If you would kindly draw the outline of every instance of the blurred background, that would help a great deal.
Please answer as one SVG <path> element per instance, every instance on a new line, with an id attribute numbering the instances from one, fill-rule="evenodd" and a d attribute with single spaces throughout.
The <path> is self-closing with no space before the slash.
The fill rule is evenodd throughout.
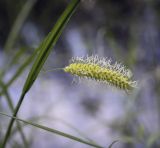
<path id="1" fill-rule="evenodd" d="M 20 109 L 18 117 L 27 120 L 66 132 L 84 139 L 90 139 L 101 145 L 107 146 L 115 140 L 119 140 L 112 148 L 160 148 L 160 40 L 160 1 L 142 0 L 135 0 L 131 1 L 127 0 L 87 0 L 82 2 L 74 14 L 44 66 L 38 78 L 27 95 Z M 67 5 L 70 0 L 0 0 L 0 87 L 0 111 L 11 114 L 18 100 L 25 80 L 29 71 L 31 64 L 24 64 L 51 29 Z M 112 58 L 113 62 L 121 62 L 133 71 L 133 79 L 138 81 L 138 88 L 129 94 L 127 94 L 122 90 L 116 89 L 91 82 L 81 83 L 72 83 L 74 78 L 60 70 L 56 71 L 44 72 L 55 68 L 61 68 L 66 66 L 71 58 L 77 56 L 83 56 L 96 54 L 100 57 L 107 57 Z M 73 148 L 89 148 L 89 146 L 28 126 L 22 124 L 26 139 L 30 148 L 64 148 L 68 147 Z M 12 136 L 7 147 L 24 147 L 22 140 L 18 131 L 14 129 Z M 9 120 L 8 118 L 0 116 L 0 140 L 2 140 L 6 130 Z M 8 100 L 12 100 L 13 104 L 11 105 Z M 3 89 L 6 84 L 6 90 Z M 18 69 L 18 77 L 16 75 Z"/>

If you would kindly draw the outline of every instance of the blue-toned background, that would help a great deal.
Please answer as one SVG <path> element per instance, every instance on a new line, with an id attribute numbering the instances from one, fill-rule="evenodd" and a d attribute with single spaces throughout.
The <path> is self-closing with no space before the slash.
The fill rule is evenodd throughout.
<path id="1" fill-rule="evenodd" d="M 115 140 L 119 140 L 112 148 L 160 148 L 160 8 L 160 2 L 157 0 L 153 1 L 147 0 L 135 0 L 131 1 L 125 0 L 87 0 L 82 2 L 80 6 L 76 11 L 59 40 L 35 83 L 27 95 L 17 117 L 60 130 L 85 139 L 89 138 L 101 145 L 107 146 Z M 67 5 L 68 0 L 36 0 L 32 1 L 27 5 L 25 0 L 0 0 L 0 68 L 1 78 L 6 84 L 18 68 L 40 43 L 52 28 L 56 21 Z M 128 95 L 122 90 L 117 89 L 92 82 L 72 83 L 74 77 L 60 70 L 56 71 L 44 72 L 51 69 L 64 67 L 68 65 L 69 61 L 72 57 L 78 56 L 95 55 L 111 58 L 113 62 L 117 61 L 122 63 L 132 70 L 133 74 L 133 79 L 138 81 L 138 88 Z M 80 143 L 28 126 L 24 126 L 24 131 L 26 135 L 30 148 L 90 148 Z M 8 89 L 9 94 L 16 106 L 17 102 L 30 67 L 29 66 Z M 14 28 L 15 20 L 25 6 L 30 9 L 26 15 L 26 17 L 20 28 Z M 23 147 L 19 133 L 16 131 L 7 147 Z M 0 116 L 0 141 L 3 138 L 9 119 Z M 6 102 L 6 97 L 1 93 L 0 100 L 0 111 L 12 114 Z M 11 68 L 6 68 L 10 63 L 15 53 L 23 49 L 24 52 Z M 16 38 L 8 43 L 8 38 L 12 30 L 13 29 L 13 34 L 17 32 Z"/>

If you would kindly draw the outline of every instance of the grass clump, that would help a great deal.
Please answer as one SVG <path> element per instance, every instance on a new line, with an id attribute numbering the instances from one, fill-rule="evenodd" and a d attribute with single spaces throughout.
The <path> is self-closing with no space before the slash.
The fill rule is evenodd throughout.
<path id="1" fill-rule="evenodd" d="M 15 117 L 16 117 L 19 110 L 26 94 L 29 90 L 33 84 L 37 77 L 39 73 L 51 51 L 54 46 L 58 40 L 64 28 L 72 15 L 80 2 L 80 0 L 72 0 L 69 4 L 68 6 L 62 14 L 55 25 L 51 31 L 41 44 L 37 49 L 39 51 L 37 56 L 30 71 L 26 80 L 20 97 L 15 109 L 13 113 L 13 117 Z M 1 146 L 3 148 L 5 148 L 7 142 L 9 138 L 12 128 L 13 124 L 15 120 L 16 119 L 12 118 L 10 121 L 4 140 Z"/>

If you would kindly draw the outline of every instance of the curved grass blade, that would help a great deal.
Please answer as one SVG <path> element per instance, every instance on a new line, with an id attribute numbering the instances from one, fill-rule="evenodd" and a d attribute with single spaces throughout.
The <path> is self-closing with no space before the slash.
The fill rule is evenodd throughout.
<path id="1" fill-rule="evenodd" d="M 39 119 L 45 119 L 57 121 L 61 123 L 75 132 L 81 137 L 84 139 L 88 140 L 87 141 L 96 145 L 99 145 L 97 143 L 88 137 L 77 128 L 72 125 L 69 123 L 59 118 L 54 118 L 49 116 L 43 115 L 39 116 L 38 116 L 30 118 L 28 120 L 33 123 L 33 122 L 37 122 L 41 120 Z M 12 132 L 12 133 L 11 137 L 15 136 L 13 135 L 15 134 L 19 131 L 18 130 L 17 128 L 14 128 Z M 22 128 L 26 128 L 25 127 L 27 124 L 23 125 L 22 124 Z"/>
<path id="2" fill-rule="evenodd" d="M 52 49 L 56 43 L 60 36 L 65 26 L 74 12 L 80 2 L 80 0 L 72 0 L 69 4 L 68 6 L 60 17 L 50 33 L 48 35 L 41 44 L 37 50 L 39 51 L 39 52 L 28 75 L 27 79 L 25 83 L 19 100 L 14 111 L 13 115 L 15 118 L 17 114 L 25 96 L 25 95 L 31 87 L 36 79 L 40 71 L 44 64 Z M 9 124 L 4 140 L 2 144 L 2 147 L 5 148 L 5 146 L 10 135 L 11 130 L 15 119 L 13 118 L 12 118 Z"/>
<path id="3" fill-rule="evenodd" d="M 4 92 L 4 94 L 6 98 L 8 105 L 12 113 L 14 110 L 14 106 L 12 102 L 12 100 L 5 86 L 5 85 L 1 79 L 0 80 L 0 85 Z M 25 146 L 27 148 L 28 144 L 27 140 L 26 139 L 25 134 L 24 134 L 20 123 L 18 121 L 16 122 L 17 124 L 17 128 L 19 133 L 20 133 L 22 140 L 24 144 L 24 148 Z"/>
<path id="4" fill-rule="evenodd" d="M 31 121 L 28 121 L 15 117 L 8 115 L 4 113 L 0 112 L 0 114 L 14 119 L 22 122 L 26 124 L 28 124 L 37 128 L 50 132 L 55 134 L 58 135 L 68 138 L 81 143 L 91 146 L 97 148 L 104 148 L 104 147 L 91 143 L 82 139 L 66 133 L 59 131 L 55 129 L 49 128 L 45 126 L 30 122 Z"/>
<path id="5" fill-rule="evenodd" d="M 13 57 L 9 62 L 10 63 L 6 63 L 4 67 L 3 68 L 3 69 L 0 74 L 0 78 L 1 77 L 5 76 L 6 72 L 11 68 L 13 67 L 15 63 L 17 63 L 20 58 L 24 53 L 26 50 L 26 48 L 22 48 L 16 52 Z"/>
<path id="6" fill-rule="evenodd" d="M 4 47 L 5 50 L 8 51 L 12 48 L 14 44 L 18 34 L 21 28 L 29 13 L 33 7 L 35 3 L 37 0 L 30 0 L 26 1 L 26 2 L 22 9 L 19 13 L 19 14 L 16 19 L 10 32 Z"/>
<path id="7" fill-rule="evenodd" d="M 8 82 L 7 82 L 5 86 L 6 86 L 6 89 L 22 74 L 23 73 L 27 66 L 28 66 L 32 63 L 38 52 L 38 49 L 34 50 L 33 54 L 27 58 L 24 62 L 18 69 Z M 3 90 L 0 92 L 0 96 L 4 93 Z"/>
<path id="8" fill-rule="evenodd" d="M 113 145 L 119 141 L 117 140 L 116 140 L 112 142 L 108 148 L 112 148 Z"/>
<path id="9" fill-rule="evenodd" d="M 52 49 L 56 43 L 60 36 L 65 26 L 69 20 L 71 16 L 77 7 L 80 2 L 80 0 L 72 0 L 70 4 L 63 13 L 57 22 L 52 30 L 41 44 L 39 47 L 39 51 L 40 51 L 31 69 L 25 84 L 23 88 L 23 92 L 21 93 L 26 93 L 30 88 L 34 82 L 38 75 L 41 69 L 50 53 Z"/>

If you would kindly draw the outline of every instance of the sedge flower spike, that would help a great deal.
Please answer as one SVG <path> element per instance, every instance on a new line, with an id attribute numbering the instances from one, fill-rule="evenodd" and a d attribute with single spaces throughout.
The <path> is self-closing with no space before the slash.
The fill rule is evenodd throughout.
<path id="1" fill-rule="evenodd" d="M 132 81 L 132 74 L 130 70 L 125 68 L 123 65 L 116 62 L 117 63 L 112 64 L 110 59 L 102 58 L 97 57 L 99 56 L 87 56 L 85 57 L 78 57 L 72 58 L 69 65 L 64 68 L 64 71 L 77 76 L 81 78 L 85 78 L 94 80 L 108 84 L 115 86 L 123 90 L 128 91 L 129 91 L 136 87 L 136 81 Z"/>

